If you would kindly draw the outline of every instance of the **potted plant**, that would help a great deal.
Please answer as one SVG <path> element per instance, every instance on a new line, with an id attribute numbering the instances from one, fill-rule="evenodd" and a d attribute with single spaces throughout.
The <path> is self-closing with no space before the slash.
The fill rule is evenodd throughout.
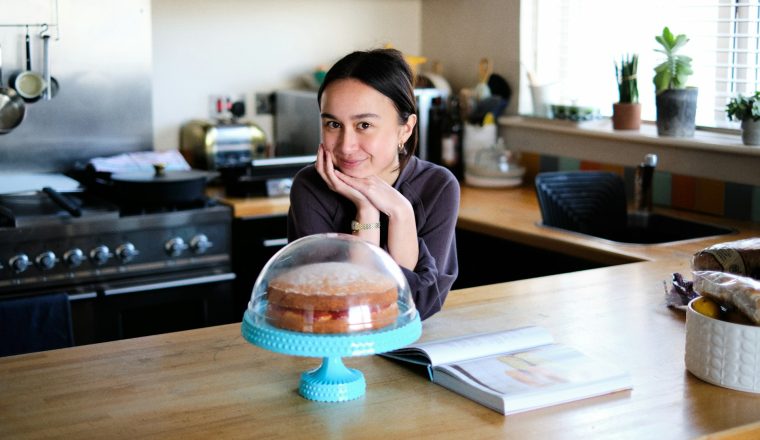
<path id="1" fill-rule="evenodd" d="M 613 129 L 620 130 L 637 130 L 640 128 L 641 116 L 641 106 L 638 100 L 637 71 L 638 61 L 638 55 L 634 54 L 629 56 L 623 56 L 619 65 L 616 63 L 615 68 L 619 94 L 619 101 L 613 104 L 613 114 L 612 119 L 613 125 Z"/>
<path id="2" fill-rule="evenodd" d="M 692 137 L 694 133 L 697 98 L 698 89 L 694 87 L 686 87 L 687 78 L 693 73 L 691 67 L 691 58 L 687 56 L 678 54 L 678 52 L 689 40 L 684 34 L 675 35 L 665 26 L 662 35 L 654 37 L 663 48 L 655 50 L 664 54 L 666 58 L 664 62 L 655 67 L 654 83 L 656 91 L 656 103 L 658 136 Z"/>
<path id="3" fill-rule="evenodd" d="M 741 121 L 742 135 L 742 140 L 745 145 L 755 146 L 760 145 L 760 91 L 756 91 L 754 94 L 748 97 L 742 95 L 738 95 L 730 99 L 726 107 L 726 112 L 729 120 L 736 120 Z"/>

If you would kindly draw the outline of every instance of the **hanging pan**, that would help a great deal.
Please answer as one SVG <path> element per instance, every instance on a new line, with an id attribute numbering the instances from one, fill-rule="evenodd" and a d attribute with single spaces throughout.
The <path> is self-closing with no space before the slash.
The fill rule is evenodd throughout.
<path id="1" fill-rule="evenodd" d="M 42 73 L 46 86 L 42 96 L 44 100 L 49 100 L 56 96 L 58 92 L 59 86 L 57 79 L 51 75 L 50 64 L 50 51 L 49 46 L 50 35 L 42 35 L 43 43 L 43 71 Z"/>
<path id="2" fill-rule="evenodd" d="M 12 89 L 3 86 L 2 67 L 2 50 L 0 47 L 0 134 L 4 134 L 8 133 L 18 126 L 24 119 L 26 112 L 26 107 L 22 98 Z"/>
<path id="3" fill-rule="evenodd" d="M 36 72 L 31 69 L 31 52 L 29 30 L 27 29 L 25 40 L 26 58 L 26 69 L 11 77 L 11 84 L 18 94 L 23 98 L 25 102 L 34 102 L 40 99 L 46 87 L 46 83 L 44 78 L 41 73 Z"/>

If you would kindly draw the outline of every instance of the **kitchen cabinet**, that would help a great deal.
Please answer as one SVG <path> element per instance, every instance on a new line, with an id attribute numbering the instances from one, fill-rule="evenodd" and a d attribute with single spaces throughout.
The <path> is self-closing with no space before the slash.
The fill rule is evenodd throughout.
<path id="1" fill-rule="evenodd" d="M 556 252 L 550 251 L 485 234 L 457 228 L 456 234 L 459 271 L 459 275 L 452 288 L 454 290 L 483 285 L 556 274 L 607 266 L 601 263 Z"/>
<path id="2" fill-rule="evenodd" d="M 262 268 L 274 254 L 287 244 L 287 215 L 267 215 L 261 216 L 236 218 L 233 223 L 232 264 L 236 276 L 235 287 L 235 309 L 240 312 L 235 315 L 240 318 L 250 298 L 255 281 Z"/>

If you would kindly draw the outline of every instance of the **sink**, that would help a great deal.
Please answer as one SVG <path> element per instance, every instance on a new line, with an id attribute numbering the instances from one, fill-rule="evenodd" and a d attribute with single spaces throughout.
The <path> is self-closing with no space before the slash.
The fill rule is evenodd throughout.
<path id="1" fill-rule="evenodd" d="M 654 213 L 634 213 L 627 213 L 628 218 L 627 225 L 623 228 L 612 229 L 590 233 L 582 232 L 588 235 L 616 242 L 639 244 L 656 244 L 736 233 L 735 229 Z"/>
<path id="2" fill-rule="evenodd" d="M 605 171 L 560 171 L 539 173 L 535 179 L 536 191 L 542 216 L 543 225 L 622 243 L 648 244 L 665 243 L 735 233 L 734 229 L 646 211 L 628 211 L 625 187 L 622 177 L 616 173 Z"/>

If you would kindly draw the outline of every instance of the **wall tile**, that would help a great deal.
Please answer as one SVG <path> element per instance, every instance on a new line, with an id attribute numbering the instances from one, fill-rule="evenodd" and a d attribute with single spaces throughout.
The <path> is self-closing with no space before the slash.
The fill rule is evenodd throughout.
<path id="1" fill-rule="evenodd" d="M 559 165 L 558 169 L 562 171 L 568 171 L 579 170 L 581 161 L 577 159 L 572 158 L 560 157 L 558 166 Z"/>
<path id="2" fill-rule="evenodd" d="M 730 183 L 726 183 L 724 194 L 724 216 L 731 218 L 745 220 L 751 220 L 753 203 L 752 204 L 753 187 L 749 185 Z"/>
<path id="3" fill-rule="evenodd" d="M 697 211 L 722 216 L 724 213 L 724 202 L 725 182 L 700 178 L 695 180 L 695 188 L 694 209 Z"/>
<path id="4" fill-rule="evenodd" d="M 672 175 L 668 172 L 655 171 L 653 179 L 653 204 L 661 206 L 671 207 L 672 202 L 672 187 L 671 183 L 672 179 Z"/>
<path id="5" fill-rule="evenodd" d="M 695 179 L 692 177 L 674 174 L 671 178 L 671 206 L 675 208 L 693 210 L 695 205 Z"/>

